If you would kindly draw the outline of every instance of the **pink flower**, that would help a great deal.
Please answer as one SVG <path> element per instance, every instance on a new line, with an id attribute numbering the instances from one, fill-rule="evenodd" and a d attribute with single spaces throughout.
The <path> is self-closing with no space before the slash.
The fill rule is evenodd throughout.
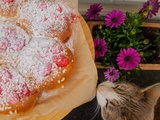
<path id="1" fill-rule="evenodd" d="M 125 15 L 122 11 L 118 10 L 113 10 L 107 14 L 105 20 L 106 27 L 107 26 L 111 28 L 116 27 L 116 28 L 122 24 L 123 22 L 124 24 L 125 16 Z"/>
<path id="2" fill-rule="evenodd" d="M 101 57 L 103 57 L 105 54 L 107 50 L 107 48 L 105 40 L 99 39 L 101 38 L 98 38 L 94 39 L 94 44 L 95 52 L 95 56 L 96 58 Z"/>
<path id="3" fill-rule="evenodd" d="M 117 61 L 118 62 L 118 66 L 122 69 L 127 70 L 131 70 L 135 68 L 139 65 L 140 61 L 141 60 L 140 55 L 135 49 L 131 48 L 126 48 L 128 49 L 124 49 L 120 51 L 120 52 L 117 56 L 116 62 Z"/>
<path id="4" fill-rule="evenodd" d="M 146 17 L 144 18 L 150 18 L 154 15 L 155 17 L 158 12 L 160 6 L 160 2 L 157 0 L 148 0 L 148 1 L 144 3 L 142 9 L 141 7 L 140 13 L 144 13 L 142 14 Z"/>
<path id="5" fill-rule="evenodd" d="M 101 5 L 99 4 L 101 3 L 96 3 L 98 4 L 94 4 L 90 5 L 90 7 L 87 11 L 86 13 L 87 17 L 91 20 L 93 20 L 99 17 L 100 15 L 101 10 L 103 9 Z"/>
<path id="6" fill-rule="evenodd" d="M 105 79 L 111 82 L 112 82 L 116 81 L 119 77 L 119 71 L 113 67 L 110 68 L 106 71 L 104 73 Z"/>

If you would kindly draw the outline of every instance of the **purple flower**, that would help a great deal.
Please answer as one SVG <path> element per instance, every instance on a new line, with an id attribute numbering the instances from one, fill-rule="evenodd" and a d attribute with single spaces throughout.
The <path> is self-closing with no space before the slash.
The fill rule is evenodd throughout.
<path id="1" fill-rule="evenodd" d="M 111 82 L 112 82 L 116 81 L 119 77 L 119 71 L 117 70 L 113 67 L 110 68 L 106 71 L 104 73 L 105 79 Z"/>
<path id="2" fill-rule="evenodd" d="M 144 3 L 142 9 L 141 7 L 140 13 L 142 13 L 145 17 L 146 18 L 150 18 L 154 15 L 155 17 L 158 12 L 160 6 L 160 2 L 157 1 L 159 0 L 148 0 L 148 1 Z"/>
<path id="3" fill-rule="evenodd" d="M 107 48 L 105 40 L 99 39 L 101 38 L 98 38 L 94 39 L 94 44 L 95 52 L 95 56 L 96 58 L 101 57 L 103 57 L 105 54 L 107 50 Z"/>
<path id="4" fill-rule="evenodd" d="M 158 58 L 160 58 L 160 54 L 159 53 Z"/>
<path id="5" fill-rule="evenodd" d="M 101 5 L 99 4 L 101 3 L 96 3 L 98 4 L 94 4 L 90 5 L 90 7 L 87 11 L 86 13 L 87 17 L 91 20 L 93 20 L 99 17 L 100 15 L 101 10 L 103 9 Z"/>
<path id="6" fill-rule="evenodd" d="M 123 22 L 124 24 L 125 16 L 125 15 L 122 11 L 118 10 L 112 10 L 112 11 L 107 14 L 106 13 L 105 22 L 106 26 L 110 27 L 111 28 L 116 27 L 116 28 L 122 24 Z"/>
<path id="7" fill-rule="evenodd" d="M 140 62 L 141 58 L 140 59 L 140 55 L 135 49 L 131 48 L 129 48 L 121 50 L 119 54 L 117 55 L 117 59 L 116 60 L 118 64 L 119 67 L 126 70 L 131 70 L 137 67 Z"/>

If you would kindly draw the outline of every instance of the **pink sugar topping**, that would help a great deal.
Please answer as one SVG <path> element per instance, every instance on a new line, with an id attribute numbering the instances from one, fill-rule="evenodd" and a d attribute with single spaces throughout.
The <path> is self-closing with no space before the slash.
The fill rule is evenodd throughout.
<path id="1" fill-rule="evenodd" d="M 2 88 L 0 88 L 0 96 L 2 93 Z"/>
<path id="2" fill-rule="evenodd" d="M 16 29 L 14 28 L 6 28 L 5 31 L 6 36 L 8 36 L 12 38 L 16 39 L 17 35 Z"/>
<path id="3" fill-rule="evenodd" d="M 14 39 L 16 40 L 11 43 L 11 48 L 18 51 L 23 50 L 21 49 L 25 46 L 25 42 L 24 39 L 18 38 L 16 39 Z"/>
<path id="4" fill-rule="evenodd" d="M 12 79 L 12 75 L 9 71 L 5 69 L 1 69 L 0 72 L 0 82 L 4 83 L 5 84 L 11 80 Z"/>
<path id="5" fill-rule="evenodd" d="M 53 62 L 59 67 L 66 67 L 69 63 L 69 61 L 65 56 L 61 55 L 59 56 L 57 56 L 53 57 Z"/>
<path id="6" fill-rule="evenodd" d="M 58 6 L 57 11 L 59 11 L 61 14 L 62 11 L 62 7 Z"/>
<path id="7" fill-rule="evenodd" d="M 26 97 L 30 95 L 30 91 L 28 87 L 26 82 L 24 81 L 23 77 L 21 77 L 18 75 L 16 74 L 19 74 L 14 71 L 14 70 L 4 66 L 1 66 L 0 69 L 0 96 L 1 94 L 0 99 L 1 105 L 4 101 L 4 103 L 6 102 L 10 102 L 8 103 L 15 105 L 13 104 L 18 104 L 22 98 Z"/>
<path id="8" fill-rule="evenodd" d="M 3 0 L 4 2 L 9 3 L 14 2 L 14 0 Z"/>
<path id="9" fill-rule="evenodd" d="M 10 44 L 8 39 L 6 38 L 0 38 L 0 51 L 4 51 L 8 49 L 6 48 L 8 48 Z"/>
<path id="10" fill-rule="evenodd" d="M 9 103 L 14 104 L 12 105 L 17 104 L 20 102 L 20 99 L 17 93 L 13 91 L 10 93 L 9 93 L 7 98 L 8 98 Z"/>
<path id="11" fill-rule="evenodd" d="M 54 45 L 52 49 L 52 53 L 55 54 L 57 54 L 63 51 L 62 45 L 61 45 L 58 43 Z"/>
<path id="12" fill-rule="evenodd" d="M 47 6 L 45 2 L 39 1 L 37 4 L 37 5 L 42 11 L 47 9 Z"/>
<path id="13" fill-rule="evenodd" d="M 0 50 L 4 50 L 4 51 L 8 49 L 6 48 L 10 48 L 9 47 L 14 50 L 18 51 L 22 50 L 22 49 L 25 45 L 25 38 L 24 38 L 22 33 L 18 33 L 20 32 L 20 30 L 15 28 L 9 27 L 5 28 L 2 30 L 4 32 L 5 36 L 1 37 L 0 40 Z"/>
<path id="14" fill-rule="evenodd" d="M 50 74 L 51 73 L 52 65 L 51 63 L 47 63 L 47 64 L 43 66 L 43 71 L 42 76 L 44 76 L 44 77 Z"/>
<path id="15" fill-rule="evenodd" d="M 28 88 L 26 83 L 22 84 L 20 84 L 16 86 L 16 93 L 17 93 L 23 96 L 29 96 L 30 94 L 30 90 Z"/>
<path id="16" fill-rule="evenodd" d="M 45 15 L 44 17 L 44 21 L 47 21 L 48 19 Z"/>
<path id="17" fill-rule="evenodd" d="M 77 20 L 78 16 L 76 14 L 72 13 L 71 12 L 70 16 L 72 20 L 71 19 L 71 23 L 73 23 Z"/>

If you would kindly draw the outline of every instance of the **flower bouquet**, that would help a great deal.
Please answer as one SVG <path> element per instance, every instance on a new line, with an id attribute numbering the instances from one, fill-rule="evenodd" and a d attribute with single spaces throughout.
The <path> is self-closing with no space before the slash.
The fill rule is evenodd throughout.
<path id="1" fill-rule="evenodd" d="M 146 32 L 142 31 L 148 28 L 143 28 L 141 27 L 143 22 L 146 20 L 151 18 L 157 14 L 160 7 L 160 2 L 157 0 L 148 0 L 148 1 L 144 3 L 141 9 L 137 12 L 127 12 L 125 13 L 120 10 L 113 10 L 106 14 L 106 15 L 103 20 L 104 21 L 104 25 L 100 25 L 95 28 L 93 34 L 94 43 L 95 51 L 95 61 L 101 63 L 101 65 L 106 66 L 104 67 L 109 66 L 109 67 L 104 73 L 105 78 L 108 80 L 113 82 L 119 80 L 125 80 L 127 75 L 128 75 L 132 72 L 130 71 L 135 71 L 137 74 L 140 69 L 139 64 L 142 63 L 160 63 L 160 30 L 155 29 L 149 37 L 147 37 Z M 98 4 L 92 4 L 88 10 L 87 10 L 86 14 L 89 20 L 94 20 L 100 17 L 100 13 L 103 9 L 100 3 L 96 3 Z M 151 39 L 150 36 L 154 36 Z"/>

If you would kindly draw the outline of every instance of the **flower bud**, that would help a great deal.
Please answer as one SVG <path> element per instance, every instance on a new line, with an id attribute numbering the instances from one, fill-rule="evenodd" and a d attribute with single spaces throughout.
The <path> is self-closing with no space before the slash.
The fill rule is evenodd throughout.
<path id="1" fill-rule="evenodd" d="M 130 47 L 134 46 L 133 45 L 133 43 L 130 43 Z"/>
<path id="2" fill-rule="evenodd" d="M 154 55 L 156 52 L 156 50 L 155 50 L 152 51 Z"/>
<path id="3" fill-rule="evenodd" d="M 144 54 L 144 52 L 140 52 L 140 56 L 143 56 Z"/>
<path id="4" fill-rule="evenodd" d="M 98 28 L 101 29 L 102 29 L 102 25 L 99 25 Z"/>
<path id="5" fill-rule="evenodd" d="M 145 39 L 143 42 L 145 44 L 147 44 L 151 41 L 149 39 Z"/>
<path id="6" fill-rule="evenodd" d="M 131 32 L 131 34 L 134 34 L 132 35 L 136 34 L 136 30 L 134 29 L 132 29 Z"/>

